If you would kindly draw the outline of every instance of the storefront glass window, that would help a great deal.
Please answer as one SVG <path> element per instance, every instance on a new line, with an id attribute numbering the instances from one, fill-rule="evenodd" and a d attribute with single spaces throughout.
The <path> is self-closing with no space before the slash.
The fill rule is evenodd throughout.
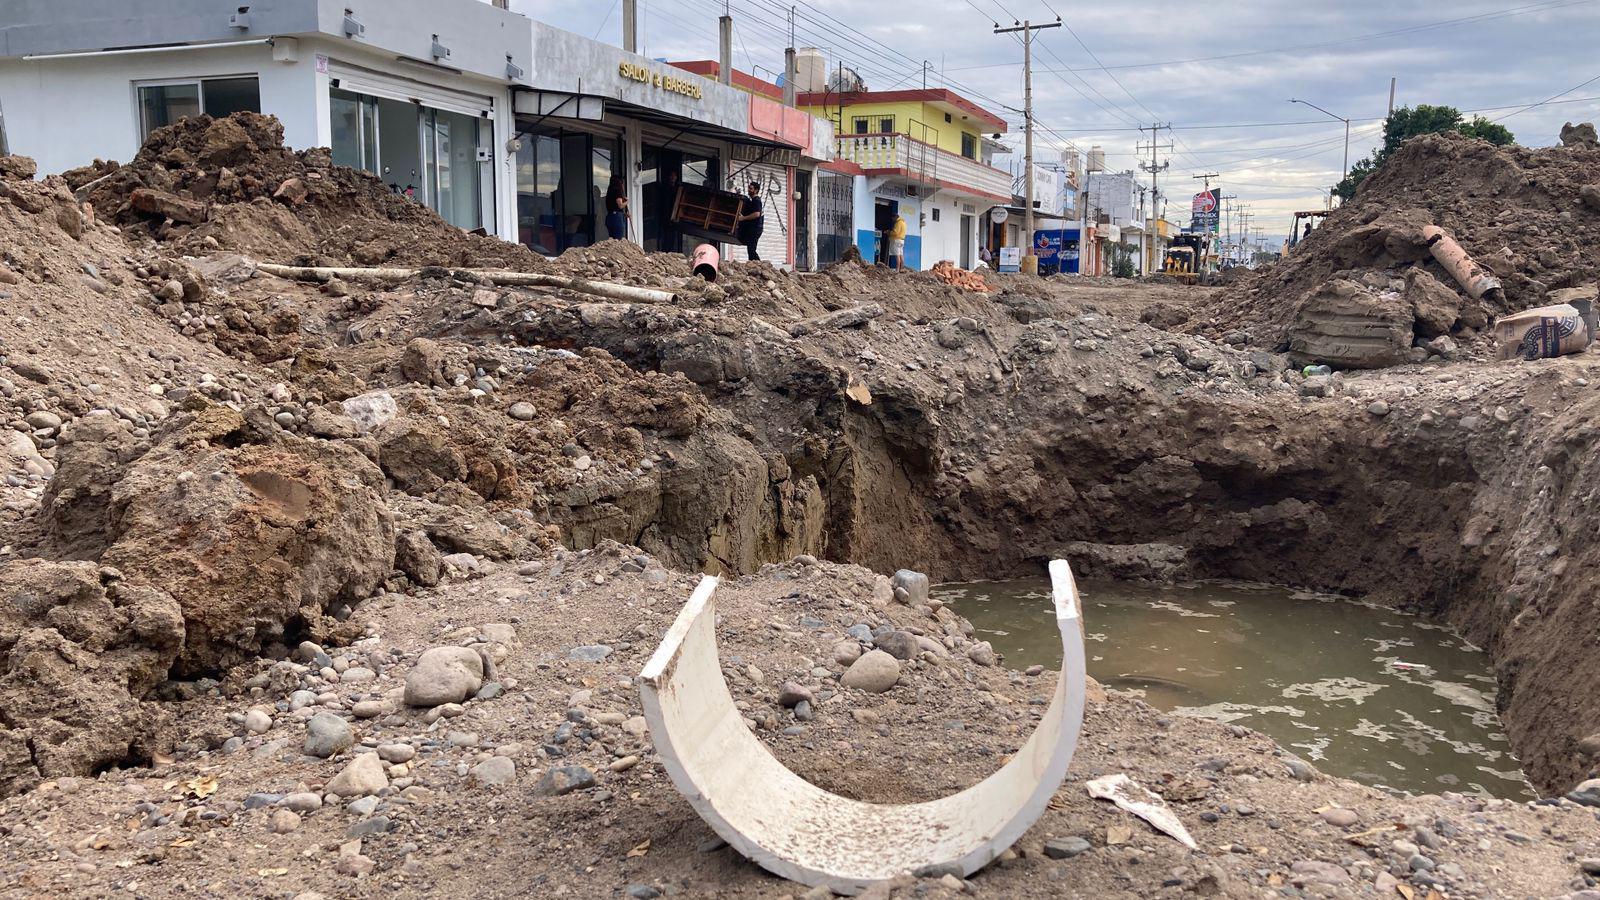
<path id="1" fill-rule="evenodd" d="M 545 255 L 557 255 L 569 248 L 591 245 L 605 239 L 603 198 L 613 173 L 622 171 L 620 141 L 614 137 L 558 128 L 543 127 L 521 134 L 522 145 L 517 155 L 519 241 Z"/>
<path id="2" fill-rule="evenodd" d="M 377 174 L 393 192 L 426 203 L 454 226 L 470 230 L 484 226 L 483 193 L 484 165 L 478 161 L 478 146 L 487 129 L 475 116 L 337 89 L 329 90 L 333 162 Z"/>

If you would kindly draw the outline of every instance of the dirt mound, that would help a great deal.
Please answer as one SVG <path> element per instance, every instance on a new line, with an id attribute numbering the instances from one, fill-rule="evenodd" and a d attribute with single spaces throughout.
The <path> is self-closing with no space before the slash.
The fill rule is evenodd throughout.
<path id="1" fill-rule="evenodd" d="M 278 262 L 314 262 L 322 264 L 471 266 L 543 270 L 543 258 L 522 246 L 459 230 L 420 203 L 397 194 L 373 174 L 332 164 L 331 152 L 324 147 L 295 152 L 284 147 L 282 126 L 274 117 L 245 112 L 218 119 L 199 115 L 155 131 L 129 165 L 100 163 L 66 173 L 67 182 L 116 223 L 142 228 L 158 238 L 198 252 L 220 246 Z"/>
<path id="2" fill-rule="evenodd" d="M 1293 325 L 1306 300 L 1333 278 L 1366 283 L 1377 290 L 1373 301 L 1391 306 L 1398 318 L 1410 314 L 1420 321 L 1415 333 L 1418 344 L 1444 333 L 1470 341 L 1490 318 L 1507 312 L 1542 305 L 1551 290 L 1593 283 L 1600 275 L 1600 247 L 1586 236 L 1600 223 L 1600 211 L 1581 202 L 1584 186 L 1600 182 L 1600 150 L 1578 147 L 1500 147 L 1458 134 L 1425 135 L 1406 142 L 1360 189 L 1351 201 L 1334 211 L 1282 261 L 1247 281 L 1228 286 L 1197 311 L 1188 328 L 1215 336 L 1243 329 L 1257 346 L 1287 350 Z M 1460 294 L 1453 280 L 1430 256 L 1418 232 L 1430 222 L 1442 227 L 1504 283 L 1504 299 L 1471 300 Z M 1441 322 L 1437 302 L 1426 312 L 1418 310 L 1404 283 L 1391 290 L 1390 282 L 1414 282 L 1412 272 L 1421 269 L 1458 296 L 1456 318 Z"/>

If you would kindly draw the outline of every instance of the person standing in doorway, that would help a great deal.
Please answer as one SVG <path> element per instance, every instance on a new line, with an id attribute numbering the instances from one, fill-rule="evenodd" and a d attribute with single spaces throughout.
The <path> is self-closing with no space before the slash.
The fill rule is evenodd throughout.
<path id="1" fill-rule="evenodd" d="M 897 215 L 894 223 L 890 231 L 889 250 L 889 264 L 891 269 L 900 269 L 904 267 L 904 247 L 907 230 L 907 225 L 903 216 Z"/>
<path id="2" fill-rule="evenodd" d="M 612 176 L 605 198 L 604 207 L 606 212 L 605 223 L 608 235 L 613 240 L 624 240 L 627 235 L 627 226 L 630 215 L 624 180 L 621 176 Z"/>
<path id="3" fill-rule="evenodd" d="M 759 240 L 764 230 L 764 214 L 763 205 L 760 195 L 760 186 L 758 182 L 753 181 L 748 184 L 747 197 L 742 206 L 742 213 L 735 218 L 738 226 L 738 238 L 745 247 L 750 261 L 760 261 L 758 249 Z"/>

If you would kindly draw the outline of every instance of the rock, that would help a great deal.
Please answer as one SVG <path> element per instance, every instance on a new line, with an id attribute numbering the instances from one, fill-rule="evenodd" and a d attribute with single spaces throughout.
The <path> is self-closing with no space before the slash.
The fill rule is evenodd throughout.
<path id="1" fill-rule="evenodd" d="M 1595 807 L 1600 807 L 1600 779 L 1590 779 L 1580 783 L 1571 791 L 1566 794 L 1567 799 L 1584 806 Z"/>
<path id="2" fill-rule="evenodd" d="M 365 719 L 376 718 L 384 713 L 384 705 L 382 701 L 376 700 L 362 700 L 352 705 L 351 712 L 356 718 Z"/>
<path id="3" fill-rule="evenodd" d="M 909 660 L 915 658 L 920 651 L 920 647 L 916 636 L 907 631 L 895 630 L 884 633 L 875 638 L 873 642 L 875 647 L 900 660 Z"/>
<path id="4" fill-rule="evenodd" d="M 353 732 L 348 722 L 338 715 L 327 712 L 319 712 L 306 722 L 307 735 L 303 747 L 305 754 L 324 758 L 328 758 L 352 746 L 354 742 Z"/>
<path id="5" fill-rule="evenodd" d="M 1596 876 L 1600 876 L 1600 858 L 1585 858 L 1579 860 L 1579 868 L 1586 874 Z"/>
<path id="6" fill-rule="evenodd" d="M 442 555 L 422 530 L 413 530 L 397 534 L 395 550 L 395 568 L 417 584 L 426 587 L 436 586 L 440 580 L 442 572 Z"/>
<path id="7" fill-rule="evenodd" d="M 662 892 L 654 886 L 648 884 L 636 883 L 627 886 L 626 893 L 631 900 L 654 900 L 662 896 Z"/>
<path id="8" fill-rule="evenodd" d="M 1059 553 L 1070 562 L 1074 574 L 1080 577 L 1122 580 L 1147 580 L 1170 582 L 1188 579 L 1191 575 L 1191 567 L 1185 547 L 1166 543 L 1110 544 L 1079 541 L 1062 544 Z"/>
<path id="9" fill-rule="evenodd" d="M 1366 411 L 1371 415 L 1378 417 L 1386 416 L 1390 411 L 1390 406 L 1386 401 L 1380 400 L 1376 400 L 1369 404 Z"/>
<path id="10" fill-rule="evenodd" d="M 841 679 L 844 686 L 872 693 L 883 693 L 889 690 L 897 683 L 900 672 L 899 662 L 891 655 L 881 650 L 873 650 L 862 655 L 846 670 Z"/>
<path id="11" fill-rule="evenodd" d="M 973 644 L 968 647 L 967 656 L 973 662 L 979 665 L 988 667 L 997 665 L 999 660 L 989 641 L 984 641 Z"/>
<path id="12" fill-rule="evenodd" d="M 602 645 L 587 645 L 571 649 L 568 653 L 568 660 L 582 662 L 598 662 L 604 660 L 613 652 L 610 647 Z"/>
<path id="13" fill-rule="evenodd" d="M 61 416 L 46 410 L 39 410 L 28 414 L 24 420 L 29 427 L 36 430 L 44 429 L 49 430 L 59 429 L 63 423 Z"/>
<path id="14" fill-rule="evenodd" d="M 1075 836 L 1048 840 L 1043 844 L 1043 852 L 1049 859 L 1068 859 L 1089 851 L 1092 846 L 1089 841 L 1081 837 Z"/>
<path id="15" fill-rule="evenodd" d="M 359 433 L 366 434 L 394 419 L 398 414 L 398 407 L 392 395 L 386 391 L 377 391 L 364 394 L 342 401 L 341 405 L 345 414 L 355 425 Z"/>
<path id="16" fill-rule="evenodd" d="M 560 796 L 579 790 L 595 786 L 596 782 L 594 774 L 586 767 L 579 765 L 568 765 L 554 768 L 547 772 L 534 787 L 534 794 L 542 796 Z"/>
<path id="17" fill-rule="evenodd" d="M 1414 267 L 1407 272 L 1403 298 L 1411 305 L 1415 319 L 1415 333 L 1424 338 L 1431 338 L 1450 333 L 1460 316 L 1464 300 L 1454 289 L 1440 281 L 1423 268 Z"/>
<path id="18" fill-rule="evenodd" d="M 1306 397 L 1330 397 L 1334 392 L 1331 376 L 1325 375 L 1313 375 L 1303 378 L 1299 386 L 1299 395 Z"/>
<path id="19" fill-rule="evenodd" d="M 416 756 L 416 749 L 408 744 L 384 744 L 378 746 L 376 750 L 377 755 L 386 762 L 397 764 L 408 762 Z"/>
<path id="20" fill-rule="evenodd" d="M 1579 196 L 1580 202 L 1591 210 L 1596 212 L 1600 212 L 1600 184 L 1588 184 L 1582 186 L 1579 191 Z"/>
<path id="21" fill-rule="evenodd" d="M 299 828 L 302 818 L 296 813 L 288 809 L 277 809 L 270 816 L 268 820 L 268 831 L 272 833 L 281 834 L 291 833 Z"/>
<path id="22" fill-rule="evenodd" d="M 171 193 L 150 188 L 142 187 L 133 190 L 129 196 L 129 205 L 133 210 L 150 216 L 170 219 L 175 222 L 186 224 L 197 224 L 206 220 L 209 214 L 208 206 L 203 202 L 181 198 Z"/>
<path id="23" fill-rule="evenodd" d="M 1578 742 L 1576 746 L 1576 751 L 1579 755 L 1587 757 L 1600 757 L 1600 733 L 1592 734 Z"/>
<path id="24" fill-rule="evenodd" d="M 273 193 L 272 198 L 292 207 L 300 206 L 308 199 L 310 191 L 304 181 L 298 177 L 291 177 L 280 183 Z"/>
<path id="25" fill-rule="evenodd" d="M 497 756 L 484 761 L 471 769 L 470 773 L 474 780 L 481 786 L 498 786 L 509 782 L 515 777 L 515 763 L 510 759 L 505 757 Z"/>
<path id="26" fill-rule="evenodd" d="M 1335 827 L 1346 828 L 1356 825 L 1360 820 L 1359 814 L 1352 810 L 1334 807 L 1323 811 L 1319 814 L 1326 823 Z"/>
<path id="27" fill-rule="evenodd" d="M 1379 368 L 1404 363 L 1412 343 L 1415 317 L 1411 305 L 1393 293 L 1380 294 L 1357 282 L 1346 279 L 1334 279 L 1304 294 L 1298 301 L 1295 317 L 1288 332 L 1290 357 L 1296 365 L 1327 364 L 1342 368 Z"/>
<path id="28" fill-rule="evenodd" d="M 312 792 L 298 792 L 285 795 L 277 804 L 298 813 L 305 813 L 320 809 L 323 805 L 323 800 L 320 794 Z"/>
<path id="29" fill-rule="evenodd" d="M 1560 131 L 1559 138 L 1562 145 L 1566 147 L 1595 148 L 1600 146 L 1600 141 L 1597 137 L 1596 127 L 1591 123 L 1585 123 L 1575 124 L 1568 122 L 1563 125 Z"/>
<path id="30" fill-rule="evenodd" d="M 520 401 L 512 404 L 508 409 L 508 414 L 512 419 L 520 421 L 530 421 L 536 418 L 537 413 L 533 404 L 524 401 Z"/>
<path id="31" fill-rule="evenodd" d="M 374 753 L 362 753 L 357 755 L 332 779 L 328 783 L 326 788 L 328 792 L 340 797 L 349 798 L 374 795 L 389 785 L 382 760 Z"/>
<path id="32" fill-rule="evenodd" d="M 37 173 L 37 165 L 35 160 L 26 155 L 0 155 L 0 180 L 29 181 L 33 179 Z"/>
<path id="33" fill-rule="evenodd" d="M 445 371 L 445 357 L 439 344 L 426 338 L 416 338 L 407 343 L 398 365 L 400 376 L 405 380 L 425 384 L 445 385 L 449 382 Z"/>
<path id="34" fill-rule="evenodd" d="M 780 686 L 778 698 L 780 705 L 786 708 L 792 708 L 803 702 L 814 703 L 815 699 L 813 693 L 807 688 L 795 682 L 787 681 Z"/>
<path id="35" fill-rule="evenodd" d="M 832 652 L 833 659 L 840 665 L 849 666 L 857 660 L 863 652 L 861 646 L 856 641 L 845 641 L 834 645 Z"/>
<path id="36" fill-rule="evenodd" d="M 432 707 L 450 703 L 459 703 L 474 695 L 483 685 L 483 660 L 476 651 L 463 647 L 446 646 L 432 648 L 424 652 L 405 679 L 404 702 L 409 706 Z"/>
<path id="37" fill-rule="evenodd" d="M 1290 867 L 1293 874 L 1292 880 L 1296 885 L 1315 884 L 1332 886 L 1351 884 L 1350 876 L 1342 867 L 1335 864 L 1321 861 L 1302 860 L 1294 863 Z"/>
<path id="38" fill-rule="evenodd" d="M 367 796 L 350 802 L 345 807 L 351 814 L 359 816 L 369 815 L 376 810 L 381 801 L 377 796 Z"/>
<path id="39" fill-rule="evenodd" d="M 487 623 L 480 627 L 480 634 L 487 640 L 498 644 L 510 645 L 516 641 L 516 631 L 515 626 L 505 623 Z"/>
<path id="40" fill-rule="evenodd" d="M 356 424 L 346 416 L 331 411 L 322 407 L 313 407 L 307 415 L 306 428 L 314 436 L 332 440 L 351 439 L 359 434 Z"/>
<path id="41" fill-rule="evenodd" d="M 1458 356 L 1458 346 L 1454 339 L 1448 335 L 1441 335 L 1426 342 L 1425 346 L 1429 351 L 1451 361 Z"/>
<path id="42" fill-rule="evenodd" d="M 270 730 L 272 723 L 271 714 L 259 708 L 251 708 L 244 716 L 243 725 L 246 731 L 252 734 L 261 734 Z"/>
<path id="43" fill-rule="evenodd" d="M 368 857 L 359 853 L 355 853 L 348 855 L 340 855 L 335 864 L 335 871 L 339 874 L 355 878 L 361 878 L 372 873 L 376 867 L 376 863 Z"/>
<path id="44" fill-rule="evenodd" d="M 1284 762 L 1292 777 L 1301 782 L 1310 782 L 1315 780 L 1318 771 L 1308 763 L 1300 759 L 1291 757 Z"/>
<path id="45" fill-rule="evenodd" d="M 926 605 L 930 597 L 930 582 L 926 574 L 904 569 L 896 571 L 891 580 L 892 587 L 903 589 L 908 596 L 907 602 L 912 606 Z"/>

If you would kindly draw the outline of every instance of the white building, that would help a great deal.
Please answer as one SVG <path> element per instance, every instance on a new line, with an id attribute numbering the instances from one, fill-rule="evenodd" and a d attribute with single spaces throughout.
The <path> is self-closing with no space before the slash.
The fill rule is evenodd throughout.
<path id="1" fill-rule="evenodd" d="M 691 240 L 669 223 L 676 183 L 732 188 L 739 172 L 759 172 L 771 184 L 777 236 L 763 234 L 763 257 L 781 266 L 815 258 L 812 197 L 816 162 L 832 157 L 832 130 L 801 112 L 477 0 L 275 0 L 245 5 L 236 0 L 55 0 L 49 3 L 0 1 L 0 146 L 36 159 L 42 172 L 57 172 L 101 159 L 129 160 L 151 130 L 186 116 L 250 110 L 275 115 L 291 148 L 330 147 L 338 164 L 365 169 L 463 229 L 480 229 L 551 254 L 605 238 L 603 198 L 612 177 L 621 177 L 635 214 L 627 237 L 651 249 L 679 249 Z"/>

